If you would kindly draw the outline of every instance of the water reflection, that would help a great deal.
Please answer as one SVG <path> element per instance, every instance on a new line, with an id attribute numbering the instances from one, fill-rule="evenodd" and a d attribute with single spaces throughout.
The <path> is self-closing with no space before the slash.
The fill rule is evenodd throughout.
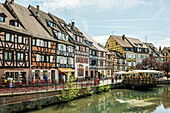
<path id="1" fill-rule="evenodd" d="M 30 111 L 33 113 L 48 113 L 52 112 L 57 113 L 123 113 L 136 112 L 147 113 L 151 112 L 158 113 L 165 113 L 170 112 L 170 86 L 159 86 L 159 87 L 151 89 L 152 90 L 142 91 L 135 91 L 124 89 L 117 89 L 113 90 L 110 92 L 104 93 L 97 95 L 95 95 L 88 97 L 72 101 L 72 102 L 62 104 L 58 105 L 54 105 L 49 107 L 44 108 L 38 111 Z"/>

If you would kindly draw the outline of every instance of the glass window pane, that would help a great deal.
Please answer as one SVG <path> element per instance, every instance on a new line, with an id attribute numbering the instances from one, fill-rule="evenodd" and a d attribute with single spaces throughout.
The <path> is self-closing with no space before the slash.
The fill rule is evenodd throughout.
<path id="1" fill-rule="evenodd" d="M 17 53 L 17 59 L 20 60 L 20 53 Z"/>
<path id="2" fill-rule="evenodd" d="M 18 43 L 22 43 L 22 36 L 18 36 Z"/>
<path id="3" fill-rule="evenodd" d="M 5 60 L 8 60 L 8 54 L 9 53 L 5 52 Z"/>
<path id="4" fill-rule="evenodd" d="M 9 60 L 12 60 L 12 53 L 9 53 Z"/>
<path id="5" fill-rule="evenodd" d="M 21 53 L 21 58 L 22 62 L 24 59 L 24 55 L 25 54 Z"/>

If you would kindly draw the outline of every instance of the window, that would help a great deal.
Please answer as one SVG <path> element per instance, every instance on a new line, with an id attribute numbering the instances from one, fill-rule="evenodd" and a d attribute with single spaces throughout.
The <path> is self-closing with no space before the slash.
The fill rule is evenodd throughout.
<path id="1" fill-rule="evenodd" d="M 84 59 L 84 63 L 87 63 L 87 59 L 85 57 Z"/>
<path id="2" fill-rule="evenodd" d="M 133 48 L 131 48 L 131 51 L 133 51 Z"/>
<path id="3" fill-rule="evenodd" d="M 18 37 L 18 43 L 22 43 L 25 44 L 25 37 L 19 36 Z"/>
<path id="4" fill-rule="evenodd" d="M 63 51 L 63 45 L 60 45 L 60 50 Z"/>
<path id="5" fill-rule="evenodd" d="M 137 46 L 139 45 L 137 43 L 133 43 Z"/>
<path id="6" fill-rule="evenodd" d="M 73 34 L 73 40 L 76 41 L 76 35 Z"/>
<path id="7" fill-rule="evenodd" d="M 22 43 L 22 36 L 18 36 L 18 43 Z"/>
<path id="8" fill-rule="evenodd" d="M 10 20 L 9 24 L 13 26 L 19 27 L 19 24 L 17 20 Z"/>
<path id="9" fill-rule="evenodd" d="M 48 20 L 47 19 L 47 24 L 51 27 L 56 28 L 57 25 L 54 23 Z"/>
<path id="10" fill-rule="evenodd" d="M 17 60 L 21 61 L 25 60 L 24 57 L 24 53 L 17 53 Z"/>
<path id="11" fill-rule="evenodd" d="M 78 57 L 78 61 L 80 64 L 81 60 L 80 62 L 80 57 Z"/>
<path id="12" fill-rule="evenodd" d="M 41 61 L 44 61 L 44 55 L 41 56 Z"/>
<path id="13" fill-rule="evenodd" d="M 103 66 L 103 61 L 100 61 L 100 66 Z"/>
<path id="14" fill-rule="evenodd" d="M 169 54 L 167 53 L 163 53 L 164 56 L 167 56 Z"/>
<path id="15" fill-rule="evenodd" d="M 36 42 L 36 46 L 40 46 L 40 39 L 37 39 Z"/>
<path id="16" fill-rule="evenodd" d="M 41 56 L 38 54 L 37 53 L 36 60 L 37 61 L 41 61 Z"/>
<path id="17" fill-rule="evenodd" d="M 117 70 L 120 70 L 120 66 L 117 66 Z"/>
<path id="18" fill-rule="evenodd" d="M 68 64 L 73 64 L 73 58 L 68 58 Z"/>
<path id="19" fill-rule="evenodd" d="M 118 65 L 120 62 L 120 60 L 118 58 L 117 61 Z"/>
<path id="20" fill-rule="evenodd" d="M 62 39 L 61 33 L 59 31 L 58 34 L 58 39 Z"/>
<path id="21" fill-rule="evenodd" d="M 50 62 L 53 62 L 53 56 L 50 56 Z"/>
<path id="22" fill-rule="evenodd" d="M 117 45 L 118 45 L 117 41 L 116 44 Z"/>
<path id="23" fill-rule="evenodd" d="M 49 62 L 49 56 L 46 56 L 46 62 Z"/>
<path id="24" fill-rule="evenodd" d="M 44 47 L 47 47 L 47 42 L 45 40 L 44 45 Z"/>
<path id="25" fill-rule="evenodd" d="M 126 48 L 126 51 L 128 51 L 128 48 Z"/>
<path id="26" fill-rule="evenodd" d="M 0 17 L 0 22 L 5 22 L 5 18 L 4 17 Z"/>
<path id="27" fill-rule="evenodd" d="M 51 42 L 48 42 L 48 48 L 51 48 Z"/>
<path id="28" fill-rule="evenodd" d="M 81 38 L 81 42 L 83 42 L 83 38 Z"/>
<path id="29" fill-rule="evenodd" d="M 122 70 L 125 70 L 125 66 L 122 66 Z"/>
<path id="30" fill-rule="evenodd" d="M 13 56 L 12 52 L 5 52 L 5 54 L 4 55 L 6 56 L 4 56 L 5 60 L 13 60 Z"/>
<path id="31" fill-rule="evenodd" d="M 44 41 L 42 39 L 40 42 L 42 47 L 44 47 Z"/>
<path id="32" fill-rule="evenodd" d="M 109 48 L 109 43 L 108 46 Z"/>
<path id="33" fill-rule="evenodd" d="M 62 32 L 61 37 L 61 39 L 64 40 L 64 34 Z"/>
<path id="34" fill-rule="evenodd" d="M 78 51 L 80 51 L 80 46 L 76 46 Z"/>
<path id="35" fill-rule="evenodd" d="M 12 34 L 6 33 L 6 41 L 14 42 L 14 35 Z"/>
<path id="36" fill-rule="evenodd" d="M 35 39 L 32 40 L 32 45 L 35 45 Z"/>

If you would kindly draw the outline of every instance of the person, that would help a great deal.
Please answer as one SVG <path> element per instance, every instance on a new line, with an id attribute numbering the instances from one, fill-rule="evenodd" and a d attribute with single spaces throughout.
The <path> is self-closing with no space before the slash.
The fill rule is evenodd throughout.
<path id="1" fill-rule="evenodd" d="M 64 84 L 65 82 L 65 76 L 64 74 L 63 78 Z"/>
<path id="2" fill-rule="evenodd" d="M 95 82 L 97 85 L 98 83 L 98 77 L 96 75 Z"/>
<path id="3" fill-rule="evenodd" d="M 48 79 L 47 75 L 46 74 L 44 77 L 45 81 L 46 84 Z"/>
<path id="4" fill-rule="evenodd" d="M 12 84 L 13 81 L 13 78 L 10 76 L 7 80 L 9 83 L 9 87 L 12 87 L 13 82 Z"/>
<path id="5" fill-rule="evenodd" d="M 112 76 L 112 83 L 114 83 L 114 76 Z"/>

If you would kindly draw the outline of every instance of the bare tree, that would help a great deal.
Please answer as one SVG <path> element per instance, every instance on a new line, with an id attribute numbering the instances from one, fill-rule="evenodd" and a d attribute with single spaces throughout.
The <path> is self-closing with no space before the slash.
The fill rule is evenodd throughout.
<path id="1" fill-rule="evenodd" d="M 143 59 L 143 61 L 141 63 L 136 65 L 136 69 L 141 69 L 145 70 L 149 69 L 158 70 L 163 70 L 166 74 L 167 76 L 170 71 L 170 61 L 161 61 L 156 59 L 158 58 L 154 57 L 148 57 L 150 58 Z"/>

